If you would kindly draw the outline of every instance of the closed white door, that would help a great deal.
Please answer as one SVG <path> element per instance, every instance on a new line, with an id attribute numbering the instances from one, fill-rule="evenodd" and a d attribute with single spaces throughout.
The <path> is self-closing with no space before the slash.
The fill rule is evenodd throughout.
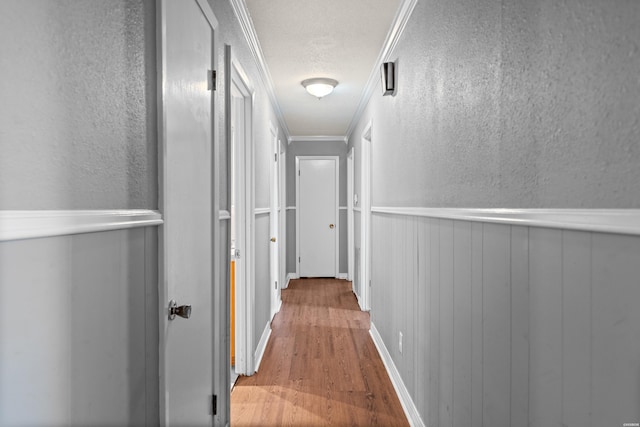
<path id="1" fill-rule="evenodd" d="M 162 82 L 160 131 L 162 140 L 161 157 L 161 208 L 165 222 L 160 231 L 160 387 L 161 423 L 166 426 L 211 426 L 213 419 L 212 397 L 213 391 L 213 262 L 215 254 L 213 247 L 213 229 L 217 217 L 214 213 L 214 202 L 218 192 L 212 184 L 213 160 L 213 108 L 212 73 L 214 58 L 213 37 L 217 22 L 206 1 L 198 0 L 175 1 L 163 0 L 159 3 L 160 22 L 161 65 L 160 76 Z M 170 300 L 175 302 L 175 316 L 171 315 Z"/>
<path id="2" fill-rule="evenodd" d="M 298 243 L 299 275 L 303 277 L 336 277 L 338 273 L 338 163 L 338 157 L 314 158 L 305 158 L 301 156 L 298 160 L 298 186 L 297 190 L 298 218 Z"/>

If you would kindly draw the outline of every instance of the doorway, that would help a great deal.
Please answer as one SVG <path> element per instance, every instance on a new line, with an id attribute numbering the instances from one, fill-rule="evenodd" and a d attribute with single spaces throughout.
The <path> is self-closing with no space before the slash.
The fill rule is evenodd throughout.
<path id="1" fill-rule="evenodd" d="M 372 157 L 372 122 L 369 122 L 362 135 L 361 142 L 361 205 L 362 214 L 361 229 L 361 248 L 360 255 L 361 259 L 359 276 L 361 279 L 359 286 L 361 292 L 360 299 L 361 310 L 370 311 L 371 276 L 371 199 L 372 189 L 371 179 L 372 175 L 371 171 Z"/>
<path id="2" fill-rule="evenodd" d="M 270 282 L 271 308 L 270 319 L 272 320 L 276 313 L 279 311 L 281 302 L 280 295 L 280 288 L 279 284 L 280 280 L 280 253 L 279 246 L 281 242 L 279 233 L 280 225 L 279 204 L 280 206 L 280 150 L 278 140 L 278 130 L 271 123 L 270 127 L 272 154 L 274 160 L 270 169 L 270 233 L 271 237 L 270 242 Z"/>
<path id="3" fill-rule="evenodd" d="M 244 71 L 235 58 L 230 46 L 226 46 L 227 104 L 227 127 L 230 144 L 229 169 L 230 181 L 229 185 L 230 211 L 230 302 L 230 352 L 231 372 L 236 375 L 250 375 L 254 374 L 253 359 L 250 352 L 253 347 L 253 302 L 254 270 L 253 266 L 254 252 L 254 196 L 253 147 L 253 89 Z"/>
<path id="4" fill-rule="evenodd" d="M 347 280 L 352 282 L 352 289 L 353 291 L 354 271 L 354 241 L 355 239 L 354 226 L 354 152 L 355 148 L 353 146 L 348 153 L 347 158 L 347 227 L 348 231 L 347 242 L 347 249 L 348 253 L 347 259 L 348 263 Z"/>
<path id="5" fill-rule="evenodd" d="M 299 277 L 338 277 L 339 255 L 339 226 L 338 222 L 339 206 L 339 156 L 296 156 L 296 221 L 297 251 L 298 268 L 297 273 Z"/>

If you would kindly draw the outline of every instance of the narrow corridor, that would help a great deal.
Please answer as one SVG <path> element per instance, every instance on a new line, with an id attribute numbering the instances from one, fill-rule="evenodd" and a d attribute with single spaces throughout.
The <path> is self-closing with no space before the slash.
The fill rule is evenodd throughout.
<path id="1" fill-rule="evenodd" d="M 398 398 L 368 331 L 370 323 L 369 314 L 360 311 L 349 281 L 330 279 L 300 279 L 292 281 L 287 289 L 282 292 L 283 306 L 272 322 L 272 333 L 258 372 L 253 376 L 239 378 L 231 394 L 231 425 L 235 427 L 252 425 L 259 426 L 291 425 L 295 426 L 334 425 L 347 426 L 393 426 L 408 425 Z"/>

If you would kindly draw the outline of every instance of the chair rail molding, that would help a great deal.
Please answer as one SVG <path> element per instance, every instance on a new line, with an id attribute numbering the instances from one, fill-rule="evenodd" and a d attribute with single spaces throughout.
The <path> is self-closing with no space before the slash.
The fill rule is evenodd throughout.
<path id="1" fill-rule="evenodd" d="M 424 217 L 482 222 L 538 227 L 621 234 L 640 235 L 640 209 L 482 209 L 446 208 L 393 207 L 372 207 L 372 213 L 383 214 Z"/>
<path id="2" fill-rule="evenodd" d="M 164 221 L 159 211 L 140 209 L 125 209 L 121 210 L 8 210 L 0 211 L 0 241 L 5 241 L 29 239 L 123 229 L 162 225 Z"/>

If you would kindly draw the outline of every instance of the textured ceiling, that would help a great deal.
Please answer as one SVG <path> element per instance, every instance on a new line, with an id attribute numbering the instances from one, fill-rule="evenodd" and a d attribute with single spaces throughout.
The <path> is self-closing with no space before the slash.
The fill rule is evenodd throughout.
<path id="1" fill-rule="evenodd" d="M 274 85 L 275 93 L 292 137 L 305 136 L 344 136 L 355 113 L 369 77 L 395 17 L 401 0 L 245 0 Z M 332 94 L 320 100 L 306 93 L 301 84 L 302 80 L 316 77 L 328 77 L 339 81 L 338 85 Z"/>

